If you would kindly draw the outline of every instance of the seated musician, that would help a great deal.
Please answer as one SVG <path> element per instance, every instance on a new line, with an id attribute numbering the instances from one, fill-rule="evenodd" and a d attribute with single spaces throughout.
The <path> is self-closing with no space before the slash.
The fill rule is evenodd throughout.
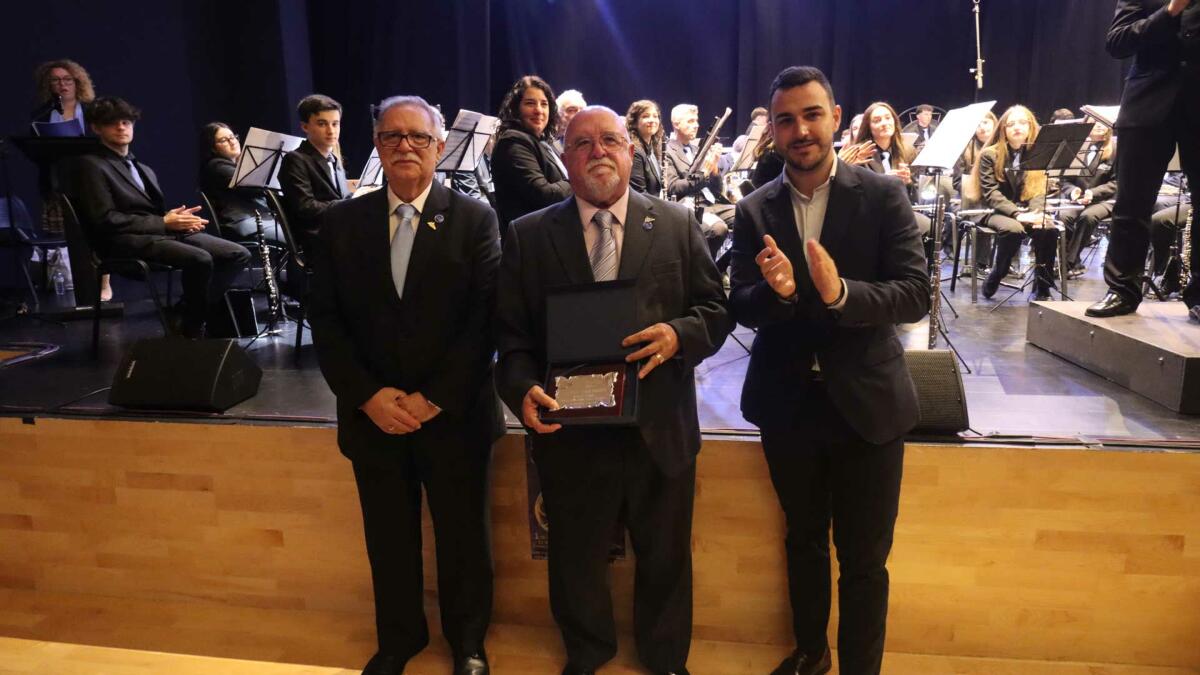
<path id="1" fill-rule="evenodd" d="M 885 102 L 875 102 L 868 106 L 863 114 L 863 121 L 855 141 L 861 152 L 871 151 L 865 161 L 844 159 L 851 163 L 859 163 L 877 173 L 893 176 L 905 184 L 911 200 L 916 201 L 917 184 L 909 168 L 909 163 L 915 157 L 915 152 L 907 146 L 903 138 L 896 130 L 898 117 L 893 107 Z M 930 230 L 931 219 L 923 213 L 914 213 L 917 225 L 922 235 L 927 235 Z"/>
<path id="2" fill-rule="evenodd" d="M 282 158 L 278 178 L 282 188 L 283 204 L 289 225 L 303 247 L 315 241 L 319 227 L 320 217 L 329 206 L 352 195 L 353 185 L 348 181 L 338 148 L 342 105 L 328 96 L 314 94 L 301 99 L 297 108 L 301 129 L 307 137 L 296 150 L 286 153 Z"/>
<path id="3" fill-rule="evenodd" d="M 651 100 L 638 100 L 631 104 L 626 115 L 626 127 L 634 144 L 634 154 L 630 178 L 630 187 L 639 192 L 655 197 L 660 197 L 663 190 L 662 167 L 662 152 L 664 136 L 658 104 Z"/>
<path id="4" fill-rule="evenodd" d="M 1179 267 L 1179 260 L 1190 253 L 1174 247 L 1179 243 L 1180 235 L 1186 226 L 1192 211 L 1192 206 L 1185 200 L 1158 210 L 1152 215 L 1151 224 L 1152 267 L 1147 271 L 1159 283 L 1159 290 L 1165 294 L 1181 291 L 1185 287 L 1181 283 Z M 1193 249 L 1190 254 L 1191 279 L 1197 278 L 1195 264 L 1200 261 L 1196 255 L 1195 232 L 1191 236 Z M 1174 255 L 1179 257 L 1172 262 Z"/>
<path id="5" fill-rule="evenodd" d="M 1021 172 L 1020 168 L 1026 144 L 1033 144 L 1040 129 L 1033 113 L 1023 106 L 1017 105 L 1010 108 L 999 118 L 997 140 L 981 152 L 974 170 L 974 180 L 978 181 L 984 204 L 995 211 L 981 222 L 997 232 L 997 254 L 996 261 L 981 290 L 985 298 L 993 297 L 1017 253 L 1025 234 L 1031 235 L 1035 262 L 1034 299 L 1047 301 L 1052 283 L 1052 272 L 1056 255 L 1058 232 L 1043 216 L 1046 192 L 1046 174 L 1040 171 Z"/>
<path id="6" fill-rule="evenodd" d="M 1094 174 L 1089 177 L 1080 176 L 1063 178 L 1060 197 L 1083 209 L 1065 211 L 1062 218 L 1066 230 L 1067 242 L 1065 251 L 1070 274 L 1077 276 L 1086 271 L 1081 259 L 1081 251 L 1090 243 L 1099 223 L 1112 215 L 1117 184 L 1114 156 L 1114 142 L 1112 129 L 1095 121 L 1085 148 L 1085 164 Z"/>
<path id="7" fill-rule="evenodd" d="M 766 108 L 760 106 L 753 109 L 751 113 L 750 120 L 751 125 L 760 122 L 765 125 L 768 118 L 768 112 Z M 735 158 L 740 155 L 749 139 L 749 135 L 744 133 L 737 137 L 732 145 L 732 150 Z"/>
<path id="8" fill-rule="evenodd" d="M 699 142 L 696 137 L 699 129 L 698 108 L 692 104 L 683 103 L 672 108 L 672 123 L 675 136 L 668 142 L 665 150 L 663 179 L 668 197 L 677 200 L 692 199 L 694 204 L 703 208 L 700 227 L 714 255 L 728 235 L 734 219 L 735 207 L 727 202 L 723 196 L 720 168 L 720 148 L 714 145 L 696 173 L 692 173 L 690 168 L 699 149 Z"/>
<path id="9" fill-rule="evenodd" d="M 914 144 L 914 148 L 918 150 L 931 138 L 939 123 L 933 119 L 934 109 L 932 105 L 928 104 L 921 104 L 917 106 L 916 118 L 902 129 L 902 133 L 913 133 L 917 134 Z"/>
<path id="10" fill-rule="evenodd" d="M 577 113 L 587 106 L 586 100 L 580 91 L 575 89 L 568 89 L 559 94 L 555 101 L 557 109 L 557 122 L 554 128 L 558 130 L 551 146 L 561 155 L 563 151 L 563 141 L 566 129 L 568 125 Z"/>
<path id="11" fill-rule="evenodd" d="M 236 161 L 241 151 L 240 141 L 237 135 L 224 122 L 212 122 L 204 126 L 201 133 L 201 154 L 203 158 L 199 180 L 200 188 L 209 199 L 216 214 L 221 236 L 234 241 L 256 241 L 258 231 L 256 211 L 261 219 L 264 238 L 268 243 L 285 244 L 283 235 L 275 223 L 263 194 L 259 188 L 229 188 L 236 171 Z"/>

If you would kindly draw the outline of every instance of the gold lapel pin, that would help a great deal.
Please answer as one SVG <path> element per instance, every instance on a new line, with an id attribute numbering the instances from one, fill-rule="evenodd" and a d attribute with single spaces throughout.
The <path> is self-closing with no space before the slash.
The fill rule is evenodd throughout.
<path id="1" fill-rule="evenodd" d="M 437 225 L 443 222 L 444 218 L 442 214 L 436 214 L 432 220 L 427 222 L 428 227 L 435 231 L 437 230 Z"/>
<path id="2" fill-rule="evenodd" d="M 653 227 L 654 219 L 653 217 L 646 217 L 643 223 L 643 227 L 646 231 L 650 231 Z"/>

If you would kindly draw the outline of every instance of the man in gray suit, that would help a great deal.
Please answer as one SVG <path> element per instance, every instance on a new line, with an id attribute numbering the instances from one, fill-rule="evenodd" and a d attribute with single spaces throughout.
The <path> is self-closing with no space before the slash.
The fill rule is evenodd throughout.
<path id="1" fill-rule="evenodd" d="M 503 399 L 533 434 L 533 453 L 552 530 L 549 546 L 550 602 L 569 656 L 564 673 L 591 673 L 613 657 L 617 646 L 607 574 L 607 552 L 613 529 L 623 514 L 637 558 L 634 625 L 640 658 L 653 673 L 686 673 L 692 615 L 690 537 L 695 478 L 694 457 L 701 447 L 693 375 L 695 366 L 720 348 L 731 328 L 721 283 L 691 210 L 628 190 L 634 148 L 621 117 L 608 108 L 590 107 L 577 114 L 567 129 L 564 157 L 575 196 L 514 221 L 505 241 L 498 286 L 497 339 L 499 351 L 497 386 Z M 647 328 L 625 338 L 623 347 L 641 346 L 626 359 L 641 363 L 637 427 L 564 427 L 539 420 L 539 410 L 558 407 L 540 386 L 547 367 L 544 306 L 548 287 L 613 280 L 635 280 L 639 318 Z"/>

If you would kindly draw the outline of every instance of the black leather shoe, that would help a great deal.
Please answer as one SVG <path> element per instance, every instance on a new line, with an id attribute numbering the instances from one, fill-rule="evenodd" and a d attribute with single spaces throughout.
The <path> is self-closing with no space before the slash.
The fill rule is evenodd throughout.
<path id="1" fill-rule="evenodd" d="M 393 655 L 377 652 L 370 660 L 363 670 L 361 675 L 402 675 L 408 659 Z"/>
<path id="2" fill-rule="evenodd" d="M 562 675 L 595 675 L 595 671 L 578 669 L 569 664 L 562 670 Z"/>
<path id="3" fill-rule="evenodd" d="M 993 281 L 992 276 L 994 275 L 989 275 L 982 286 L 981 293 L 985 299 L 991 299 L 996 293 L 1000 284 L 1000 278 Z"/>
<path id="4" fill-rule="evenodd" d="M 1088 307 L 1085 311 L 1086 316 L 1097 318 L 1107 318 L 1134 313 L 1138 306 L 1129 302 L 1115 292 L 1109 291 L 1100 301 Z"/>
<path id="5" fill-rule="evenodd" d="M 488 661 L 485 653 L 481 651 L 461 659 L 456 658 L 453 671 L 454 675 L 488 675 L 490 671 Z"/>
<path id="6" fill-rule="evenodd" d="M 832 668 L 831 653 L 827 647 L 820 658 L 813 658 L 797 650 L 783 661 L 776 669 L 772 671 L 771 675 L 822 675 L 829 672 Z"/>

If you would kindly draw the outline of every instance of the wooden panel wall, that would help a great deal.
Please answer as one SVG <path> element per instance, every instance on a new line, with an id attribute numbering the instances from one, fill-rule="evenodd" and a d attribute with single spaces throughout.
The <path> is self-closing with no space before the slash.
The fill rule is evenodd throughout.
<path id="1" fill-rule="evenodd" d="M 322 428 L 39 419 L 34 425 L 0 418 L 0 595 L 87 596 L 91 608 L 99 595 L 135 602 L 197 603 L 197 615 L 220 625 L 222 609 L 349 614 L 357 626 L 370 625 L 371 595 L 352 472 L 334 445 L 334 430 Z M 892 572 L 893 585 L 888 650 L 896 652 L 1199 667 L 1200 660 L 1200 469 L 1198 454 L 929 446 L 909 446 Z M 783 525 L 758 444 L 753 441 L 709 440 L 699 459 L 695 524 L 695 637 L 704 640 L 789 645 L 782 545 Z M 497 582 L 496 623 L 551 627 L 544 563 L 529 559 L 522 436 L 509 435 L 496 448 L 491 502 Z M 629 627 L 632 562 L 613 565 L 619 620 Z M 436 626 L 432 549 L 426 546 L 430 622 Z M 264 637 L 259 658 L 273 659 L 281 648 Z M 231 657 L 256 658 L 254 645 L 240 645 Z M 21 630 L 19 637 L 64 638 Z"/>

